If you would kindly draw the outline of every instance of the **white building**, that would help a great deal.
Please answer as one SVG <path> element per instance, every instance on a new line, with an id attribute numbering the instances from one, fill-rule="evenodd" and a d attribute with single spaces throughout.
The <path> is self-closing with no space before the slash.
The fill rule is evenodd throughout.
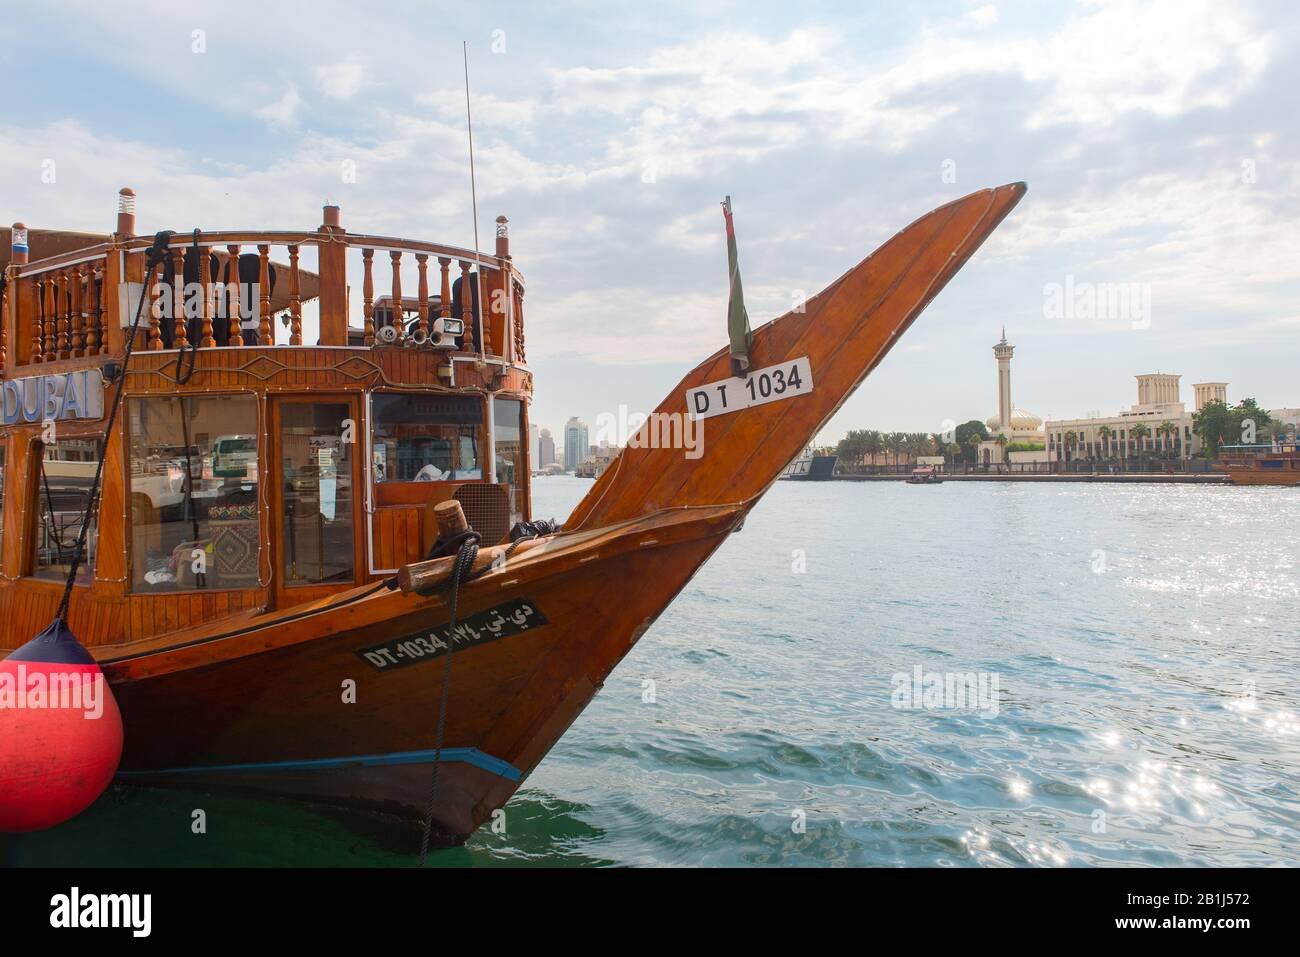
<path id="1" fill-rule="evenodd" d="M 1194 384 L 1195 408 L 1189 412 L 1180 399 L 1180 375 L 1158 373 L 1137 376 L 1137 404 L 1114 416 L 1046 422 L 1050 461 L 1064 463 L 1093 459 L 1104 461 L 1134 457 L 1140 453 L 1187 460 L 1201 451 L 1201 441 L 1193 430 L 1193 413 L 1211 401 L 1227 402 L 1227 382 L 1207 382 Z"/>

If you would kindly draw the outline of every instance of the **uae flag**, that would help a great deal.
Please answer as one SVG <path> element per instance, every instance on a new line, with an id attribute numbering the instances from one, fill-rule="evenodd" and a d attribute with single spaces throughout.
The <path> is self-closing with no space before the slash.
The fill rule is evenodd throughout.
<path id="1" fill-rule="evenodd" d="M 732 375 L 739 377 L 747 376 L 750 366 L 749 351 L 752 340 L 752 334 L 744 301 L 742 284 L 739 270 L 735 232 L 730 196 L 722 204 L 726 228 L 730 285 L 728 312 L 728 326 Z"/>

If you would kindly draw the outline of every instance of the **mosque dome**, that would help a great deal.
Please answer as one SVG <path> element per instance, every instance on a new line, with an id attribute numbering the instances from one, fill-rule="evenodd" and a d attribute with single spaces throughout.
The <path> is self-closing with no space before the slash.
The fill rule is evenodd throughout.
<path id="1" fill-rule="evenodd" d="M 1012 410 L 1010 427 L 1011 431 L 1037 431 L 1041 428 L 1042 422 L 1041 418 L 1025 410 L 1016 408 Z M 1000 417 L 995 415 L 986 420 L 987 427 L 992 431 L 998 431 L 1001 427 Z"/>

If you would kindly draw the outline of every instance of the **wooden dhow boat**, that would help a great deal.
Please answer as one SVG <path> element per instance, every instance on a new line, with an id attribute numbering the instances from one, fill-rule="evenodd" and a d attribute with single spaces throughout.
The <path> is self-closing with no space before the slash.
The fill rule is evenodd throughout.
<path id="1" fill-rule="evenodd" d="M 1300 445 L 1294 439 L 1278 441 L 1269 446 L 1226 446 L 1221 449 L 1216 469 L 1226 474 L 1232 483 L 1239 485 L 1262 485 L 1292 487 L 1300 486 Z"/>
<path id="2" fill-rule="evenodd" d="M 68 622 L 110 679 L 126 729 L 119 779 L 147 784 L 247 791 L 395 815 L 432 826 L 433 843 L 460 843 L 509 799 L 602 686 L 608 674 L 1023 195 L 1023 183 L 976 192 L 924 215 L 797 310 L 753 330 L 748 376 L 734 379 L 725 347 L 687 374 L 596 482 L 559 532 L 508 541 L 513 524 L 530 520 L 528 410 L 533 380 L 525 360 L 523 280 L 510 255 L 506 221 L 499 218 L 495 254 L 345 231 L 333 206 L 315 231 L 177 233 L 165 248 L 158 280 L 144 285 L 149 237 L 136 235 L 133 193 L 123 190 L 116 231 L 103 237 L 13 228 L 4 274 L 2 338 L 0 656 L 24 643 L 55 616 L 91 472 L 102 454 L 105 478 L 86 563 L 72 590 Z M 446 541 L 435 518 L 454 513 L 453 500 L 479 535 L 481 550 L 425 557 Z M 103 443 L 109 395 L 125 376 L 121 426 Z M 361 269 L 362 326 L 349 327 L 350 275 Z M 143 295 L 143 319 L 124 364 L 131 314 Z M 391 296 L 374 297 L 378 261 L 391 281 Z M 304 315 L 318 314 L 318 343 L 304 342 Z M 675 437 L 698 429 L 688 449 Z"/>

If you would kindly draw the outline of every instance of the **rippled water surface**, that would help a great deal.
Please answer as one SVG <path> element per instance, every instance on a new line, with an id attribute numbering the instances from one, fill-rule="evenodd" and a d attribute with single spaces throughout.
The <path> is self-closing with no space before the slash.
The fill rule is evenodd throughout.
<path id="1" fill-rule="evenodd" d="M 946 483 L 941 487 L 833 482 L 778 483 L 608 679 L 605 688 L 507 806 L 507 834 L 479 833 L 464 848 L 434 854 L 434 864 L 1095 865 L 1218 865 L 1300 863 L 1300 722 L 1295 683 L 1300 615 L 1300 490 L 1138 485 Z M 221 799 L 243 823 L 240 832 L 197 851 L 182 821 L 195 799 L 184 793 L 115 789 L 72 824 L 10 847 L 9 861 L 404 864 L 412 860 L 361 830 L 281 804 Z M 898 708 L 919 667 L 922 680 L 969 674 L 985 681 L 986 697 L 958 708 L 951 699 Z M 591 485 L 582 479 L 546 478 L 535 481 L 535 512 L 562 518 Z"/>

